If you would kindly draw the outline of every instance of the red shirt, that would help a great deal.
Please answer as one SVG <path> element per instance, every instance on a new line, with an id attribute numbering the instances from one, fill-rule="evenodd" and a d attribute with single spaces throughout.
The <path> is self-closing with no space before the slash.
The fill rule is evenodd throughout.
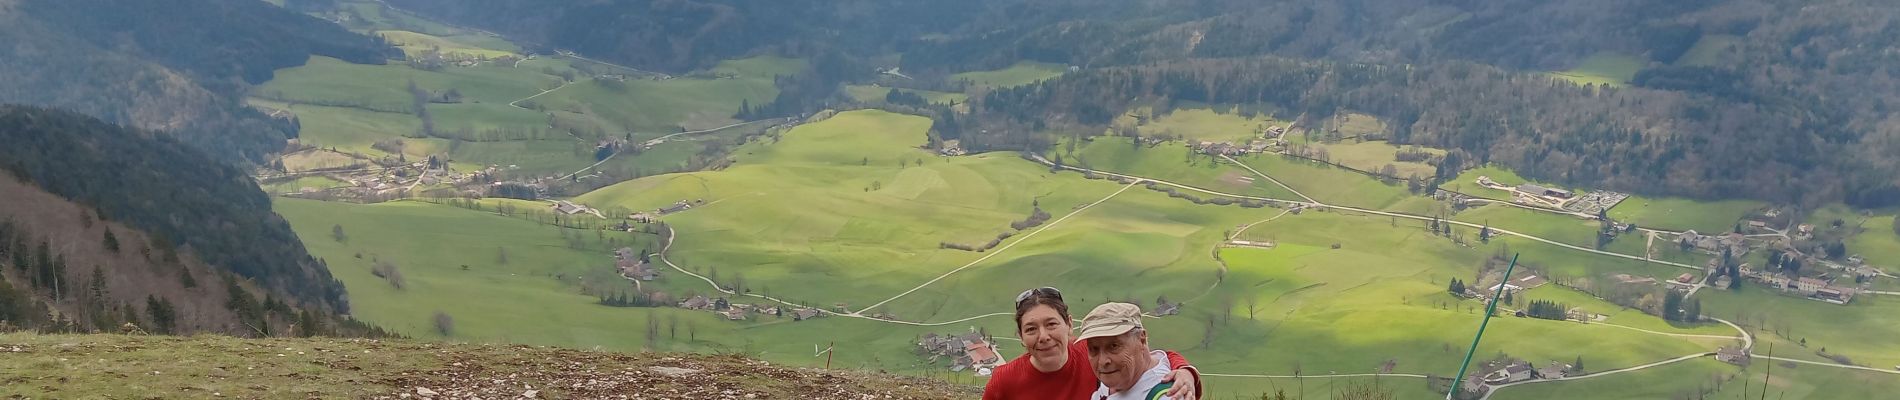
<path id="1" fill-rule="evenodd" d="M 1045 373 L 1036 369 L 1030 362 L 1030 355 L 1026 353 L 994 370 L 985 388 L 982 400 L 1087 400 L 1100 384 L 1088 359 L 1086 342 L 1077 342 L 1069 347 L 1068 361 L 1060 370 Z M 1166 351 L 1171 369 L 1191 368 L 1186 359 L 1174 351 Z M 1198 372 L 1195 372 L 1197 394 L 1201 388 Z"/>

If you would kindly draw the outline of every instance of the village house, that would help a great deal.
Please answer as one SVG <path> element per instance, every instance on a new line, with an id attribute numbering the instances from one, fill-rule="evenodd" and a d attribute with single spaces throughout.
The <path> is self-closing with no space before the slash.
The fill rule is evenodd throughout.
<path id="1" fill-rule="evenodd" d="M 692 204 L 686 201 L 682 200 L 672 205 L 658 209 L 657 212 L 662 215 L 674 213 L 686 210 L 692 208 Z"/>
<path id="2" fill-rule="evenodd" d="M 694 296 L 678 304 L 680 308 L 694 310 L 705 310 L 711 308 L 712 302 L 707 298 L 703 296 Z"/>
<path id="3" fill-rule="evenodd" d="M 1757 230 L 1767 230 L 1768 226 L 1766 222 L 1762 221 L 1754 220 L 1750 220 L 1746 222 L 1746 223 L 1749 228 Z"/>
<path id="4" fill-rule="evenodd" d="M 983 340 L 977 340 L 966 344 L 965 353 L 970 360 L 970 365 L 974 368 L 995 368 L 1003 365 L 1003 360 L 997 353 L 993 345 Z"/>
<path id="5" fill-rule="evenodd" d="M 1684 284 L 1692 284 L 1694 280 L 1694 275 L 1691 273 L 1683 273 L 1673 280 L 1674 282 Z"/>
<path id="6" fill-rule="evenodd" d="M 721 313 L 727 320 L 741 321 L 747 319 L 747 311 L 739 308 L 730 308 Z"/>
<path id="7" fill-rule="evenodd" d="M 793 315 L 794 321 L 800 321 L 818 317 L 820 313 L 817 309 L 807 308 L 800 308 L 793 311 Z"/>
<path id="8" fill-rule="evenodd" d="M 1498 385 L 1527 380 L 1531 379 L 1534 368 L 1527 362 L 1515 359 L 1487 361 L 1479 365 L 1478 371 L 1467 377 L 1467 387 L 1475 380 L 1486 385 Z"/>
<path id="9" fill-rule="evenodd" d="M 1828 287 L 1828 282 L 1819 279 L 1802 277 L 1794 280 L 1794 287 L 1796 291 L 1804 295 L 1811 295 L 1818 291 Z"/>
<path id="10" fill-rule="evenodd" d="M 1472 374 L 1465 379 L 1464 383 L 1461 387 L 1465 392 L 1475 394 L 1482 393 L 1488 390 L 1488 386 L 1479 374 Z"/>
<path id="11" fill-rule="evenodd" d="M 1574 196 L 1572 192 L 1563 189 L 1549 188 L 1530 183 L 1525 183 L 1517 187 L 1517 191 L 1529 195 L 1549 197 L 1561 199 L 1568 199 Z"/>
<path id="12" fill-rule="evenodd" d="M 1737 347 L 1723 346 L 1716 351 L 1716 360 L 1723 362 L 1745 367 L 1751 362 L 1751 356 L 1741 349 Z"/>
<path id="13" fill-rule="evenodd" d="M 1159 301 L 1153 313 L 1157 316 L 1179 315 L 1182 303 L 1172 303 L 1164 301 Z"/>
<path id="14" fill-rule="evenodd" d="M 1818 290 L 1809 297 L 1821 301 L 1840 305 L 1844 305 L 1850 302 L 1855 291 L 1853 289 L 1829 287 Z"/>
<path id="15" fill-rule="evenodd" d="M 659 275 L 659 271 L 640 259 L 638 255 L 631 247 L 615 250 L 616 271 L 625 277 L 642 281 L 651 281 L 657 279 Z"/>
<path id="16" fill-rule="evenodd" d="M 586 212 L 587 208 L 568 201 L 555 201 L 553 206 L 550 208 L 555 212 L 570 215 Z"/>

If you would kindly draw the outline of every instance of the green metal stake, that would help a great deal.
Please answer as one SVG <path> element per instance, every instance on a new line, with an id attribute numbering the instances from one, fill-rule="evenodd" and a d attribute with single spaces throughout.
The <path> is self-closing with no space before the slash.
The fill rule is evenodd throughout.
<path id="1" fill-rule="evenodd" d="M 1486 308 L 1486 313 L 1481 323 L 1480 328 L 1473 340 L 1472 344 L 1465 357 L 1458 374 L 1453 377 L 1453 382 L 1446 398 L 1448 400 L 1452 399 L 1458 391 L 1465 378 L 1469 364 L 1483 335 L 1489 320 L 1495 312 L 1497 303 L 1510 280 L 1511 274 L 1517 262 L 1518 254 L 1514 254 L 1501 282 Z"/>

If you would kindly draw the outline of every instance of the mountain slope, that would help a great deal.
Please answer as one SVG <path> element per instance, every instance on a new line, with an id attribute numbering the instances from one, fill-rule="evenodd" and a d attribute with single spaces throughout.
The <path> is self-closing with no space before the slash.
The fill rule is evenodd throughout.
<path id="1" fill-rule="evenodd" d="M 0 58 L 0 103 L 32 104 L 73 110 L 115 123 L 169 132 L 221 161 L 262 163 L 264 154 L 281 150 L 285 139 L 296 136 L 295 121 L 275 119 L 240 104 L 243 85 L 266 81 L 276 69 L 303 64 L 312 53 L 377 64 L 395 51 L 377 40 L 345 31 L 332 24 L 251 0 L 168 0 L 130 3 L 101 0 L 8 0 L 0 14 Z"/>
<path id="2" fill-rule="evenodd" d="M 241 170 L 217 162 L 173 138 L 150 131 L 127 129 L 71 112 L 16 106 L 0 107 L 0 152 L 0 168 L 53 194 L 98 211 L 102 216 L 151 233 L 184 247 L 213 266 L 257 281 L 262 287 L 297 300 L 301 305 L 346 312 L 348 307 L 341 285 L 331 278 L 326 268 L 311 257 L 283 220 L 271 211 L 270 201 Z"/>

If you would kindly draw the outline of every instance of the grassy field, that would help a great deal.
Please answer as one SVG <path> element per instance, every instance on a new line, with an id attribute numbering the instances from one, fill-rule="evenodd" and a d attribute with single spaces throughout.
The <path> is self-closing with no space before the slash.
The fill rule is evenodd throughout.
<path id="1" fill-rule="evenodd" d="M 1640 371 L 1584 380 L 1536 383 L 1501 389 L 1490 398 L 1502 400 L 1511 399 L 1586 398 L 1599 399 L 1640 399 L 1695 398 L 1706 387 L 1716 387 L 1716 378 L 1734 375 L 1740 372 L 1738 367 L 1717 361 L 1710 357 L 1705 357 Z M 1711 396 L 1706 398 L 1734 398 L 1730 397 L 1719 397 Z"/>
<path id="2" fill-rule="evenodd" d="M 1687 230 L 1692 229 L 1705 233 L 1730 232 L 1742 218 L 1765 206 L 1762 202 L 1747 200 L 1702 201 L 1679 198 L 1655 198 L 1643 196 L 1632 196 L 1607 212 L 1611 218 L 1649 228 L 1675 230 Z"/>
<path id="3" fill-rule="evenodd" d="M 1900 235 L 1893 231 L 1895 216 L 1887 215 L 1867 219 L 1864 226 L 1866 230 L 1847 241 L 1847 247 L 1850 252 L 1861 255 L 1866 259 L 1868 264 L 1880 267 L 1889 273 L 1900 273 Z"/>
<path id="4" fill-rule="evenodd" d="M 1580 85 L 1589 84 L 1619 86 L 1627 83 L 1646 63 L 1638 57 L 1606 52 L 1593 55 L 1585 59 L 1577 66 L 1571 69 L 1551 73 L 1557 77 Z"/>
<path id="5" fill-rule="evenodd" d="M 1429 200 L 1411 194 L 1402 182 L 1395 185 L 1385 183 L 1355 172 L 1309 161 L 1288 158 L 1277 155 L 1249 155 L 1236 159 L 1281 181 L 1294 189 L 1323 203 L 1378 209 L 1384 209 L 1429 214 L 1433 211 L 1429 201 L 1421 202 L 1414 200 Z"/>
<path id="6" fill-rule="evenodd" d="M 1162 143 L 1153 147 L 1135 145 L 1130 139 L 1122 137 L 1097 137 L 1080 143 L 1074 151 L 1066 153 L 1066 144 L 1058 146 L 1058 153 L 1068 165 L 1108 172 L 1150 177 L 1215 191 L 1289 200 L 1300 200 L 1293 193 L 1245 170 L 1193 152 L 1181 142 Z"/>
<path id="7" fill-rule="evenodd" d="M 931 120 L 866 109 L 843 113 L 734 150 L 735 165 L 722 170 L 652 176 L 613 185 L 574 199 L 589 206 L 650 210 L 682 200 L 705 200 L 702 205 L 663 218 L 678 233 L 667 259 L 733 287 L 794 302 L 928 323 L 979 318 L 926 328 L 837 316 L 798 322 L 771 318 L 732 323 L 698 311 L 599 307 L 583 290 L 627 290 L 627 283 L 605 273 L 614 241 L 639 246 L 655 243 L 652 235 L 564 230 L 487 212 L 414 202 L 354 205 L 280 199 L 276 205 L 309 247 L 349 289 L 359 318 L 418 337 L 439 338 L 427 320 L 437 310 L 457 318 L 452 340 L 543 344 L 625 350 L 729 351 L 786 364 L 813 365 L 812 346 L 840 343 L 837 365 L 923 375 L 940 375 L 946 366 L 926 364 L 910 353 L 916 335 L 982 329 L 1004 338 L 1012 328 L 1007 313 L 1007 299 L 1028 286 L 1062 287 L 1077 314 L 1108 300 L 1133 300 L 1151 308 L 1159 296 L 1187 304 L 1182 314 L 1148 320 L 1155 345 L 1184 352 L 1203 372 L 1224 374 L 1367 373 L 1390 360 L 1401 373 L 1453 374 L 1477 324 L 1479 304 L 1443 293 L 1450 278 L 1471 280 L 1486 256 L 1521 252 L 1525 268 L 1565 278 L 1620 273 L 1669 277 L 1680 270 L 1510 238 L 1478 242 L 1472 229 L 1458 229 L 1464 244 L 1427 233 L 1423 222 L 1329 210 L 1282 216 L 1253 226 L 1240 238 L 1277 244 L 1274 249 L 1216 248 L 1235 227 L 1274 218 L 1284 210 L 1197 205 L 1145 189 L 1055 172 L 1005 152 L 945 158 L 918 149 Z M 1794 323 L 1802 337 L 1871 365 L 1893 364 L 1894 299 L 1868 299 L 1848 308 L 1744 290 L 1701 292 L 1706 314 L 1756 326 Z M 1670 337 L 1611 326 L 1506 317 L 1493 320 L 1479 354 L 1505 353 L 1540 364 L 1584 357 L 1590 370 L 1617 369 L 1710 350 L 1728 340 Z M 1168 146 L 1138 149 L 1123 138 L 1099 138 L 1057 150 L 1071 164 L 1162 178 L 1217 190 L 1289 195 L 1265 182 L 1224 183 L 1247 172 Z M 1437 203 L 1349 171 L 1269 155 L 1240 159 L 1321 201 L 1431 214 Z M 1664 397 L 1695 385 L 1644 372 L 1602 381 L 1530 385 L 1499 394 L 1514 398 Z M 1490 205 L 1454 216 L 1589 247 L 1596 226 L 1570 218 Z M 1726 335 L 1721 325 L 1678 326 L 1565 289 L 1547 286 L 1525 295 L 1529 299 L 1552 299 L 1611 316 L 1609 323 L 1658 331 Z M 1216 396 L 1253 395 L 1277 389 L 1317 394 L 1328 381 L 1214 377 Z M 982 253 L 943 249 L 941 243 L 981 244 L 1006 231 L 1038 206 L 1056 218 L 1001 242 L 1005 247 Z M 705 282 L 672 271 L 644 287 L 680 296 L 710 291 Z M 408 284 L 399 290 L 368 272 L 375 259 L 399 264 Z M 651 343 L 642 334 L 649 318 L 681 328 Z M 1416 380 L 1384 380 L 1407 398 L 1430 396 Z M 1724 365 L 1693 361 L 1678 365 L 1694 374 L 1718 373 Z M 1023 353 L 1007 340 L 1001 345 L 1005 358 Z M 341 225 L 349 239 L 331 239 L 332 227 Z M 488 149 L 497 157 L 526 150 Z"/>
<path id="8" fill-rule="evenodd" d="M 1207 108 L 1187 108 L 1174 110 L 1164 115 L 1146 118 L 1146 123 L 1139 124 L 1137 128 L 1143 136 L 1152 136 L 1167 133 L 1176 134 L 1188 139 L 1245 144 L 1250 139 L 1259 139 L 1264 128 L 1268 126 L 1285 124 L 1265 116 L 1248 118 L 1227 110 L 1218 111 Z M 1135 123 L 1134 118 L 1123 116 L 1131 124 Z"/>
<path id="9" fill-rule="evenodd" d="M 1705 34 L 1698 40 L 1696 44 L 1673 63 L 1680 66 L 1700 66 L 1709 67 L 1723 65 L 1731 48 L 1740 45 L 1743 38 L 1732 35 L 1717 35 Z"/>
<path id="10" fill-rule="evenodd" d="M 347 186 L 348 183 L 336 179 L 323 176 L 311 176 L 307 177 L 302 177 L 287 181 L 263 185 L 262 188 L 265 192 L 272 194 L 279 194 L 296 193 L 306 188 L 323 189 L 336 187 Z"/>
<path id="11" fill-rule="evenodd" d="M 1705 314 L 1730 320 L 1754 330 L 1758 338 L 1778 341 L 1776 356 L 1826 361 L 1813 353 L 1821 348 L 1848 357 L 1857 364 L 1877 368 L 1891 368 L 1900 364 L 1900 341 L 1891 340 L 1900 330 L 1900 296 L 1863 295 L 1855 297 L 1853 303 L 1843 306 L 1786 296 L 1760 287 L 1751 283 L 1736 291 L 1704 290 L 1697 295 L 1703 302 Z M 1758 345 L 1757 353 L 1766 353 L 1765 345 Z M 1797 345 L 1805 338 L 1806 346 Z"/>
<path id="12" fill-rule="evenodd" d="M 1505 192 L 1491 189 L 1482 186 L 1477 183 L 1478 177 L 1487 177 L 1500 184 L 1514 186 L 1533 182 L 1530 180 L 1522 177 L 1513 171 L 1503 167 L 1494 165 L 1487 165 L 1482 167 L 1466 170 L 1455 178 L 1440 185 L 1443 189 L 1481 197 L 1497 199 L 1510 199 L 1510 194 Z M 1545 185 L 1550 188 L 1555 186 Z"/>
<path id="13" fill-rule="evenodd" d="M 873 85 L 846 85 L 846 93 L 856 101 L 870 103 L 882 103 L 892 88 Z M 967 100 L 967 95 L 961 93 L 939 92 L 935 91 L 899 88 L 903 92 L 916 94 L 933 104 L 943 104 L 962 103 Z"/>
<path id="14" fill-rule="evenodd" d="M 398 64 L 382 65 L 361 65 L 321 56 L 313 56 L 306 65 L 278 70 L 276 78 L 254 89 L 253 94 L 273 99 L 308 102 L 345 103 L 379 110 L 410 111 L 411 96 L 407 88 L 410 81 L 430 91 L 442 91 L 453 88 L 462 93 L 467 101 L 505 104 L 558 86 L 561 79 L 530 69 L 486 64 L 467 68 L 454 67 L 436 71 L 425 71 Z"/>
<path id="15" fill-rule="evenodd" d="M 1422 162 L 1398 162 L 1396 156 L 1403 147 L 1382 141 L 1368 141 L 1366 142 L 1347 142 L 1319 145 L 1324 147 L 1333 162 L 1366 171 L 1381 171 L 1385 165 L 1393 165 L 1399 176 L 1405 177 L 1410 176 L 1431 177 L 1436 171 L 1436 167 Z M 1443 150 L 1420 147 L 1421 151 L 1442 156 L 1447 152 Z"/>
<path id="16" fill-rule="evenodd" d="M 762 56 L 748 59 L 724 61 L 711 72 L 732 78 L 695 78 L 685 77 L 667 80 L 632 79 L 624 82 L 606 83 L 595 81 L 580 82 L 532 100 L 545 109 L 590 114 L 615 124 L 614 131 L 635 131 L 637 139 L 651 138 L 685 129 L 702 129 L 726 125 L 736 121 L 730 119 L 745 103 L 755 107 L 770 103 L 778 94 L 774 81 L 776 76 L 797 74 L 807 68 L 803 60 Z"/>
<path id="17" fill-rule="evenodd" d="M 950 81 L 969 81 L 976 85 L 997 88 L 1005 88 L 1025 85 L 1034 83 L 1061 75 L 1067 71 L 1066 66 L 1059 64 L 1024 61 L 1001 70 L 965 72 L 950 76 Z"/>
<path id="18" fill-rule="evenodd" d="M 399 48 L 409 57 L 419 57 L 425 52 L 433 50 L 446 57 L 465 57 L 481 59 L 489 59 L 507 56 L 517 56 L 518 47 L 503 41 L 482 36 L 465 35 L 460 37 L 443 37 L 401 30 L 376 31 L 374 34 L 387 40 L 390 44 Z"/>

